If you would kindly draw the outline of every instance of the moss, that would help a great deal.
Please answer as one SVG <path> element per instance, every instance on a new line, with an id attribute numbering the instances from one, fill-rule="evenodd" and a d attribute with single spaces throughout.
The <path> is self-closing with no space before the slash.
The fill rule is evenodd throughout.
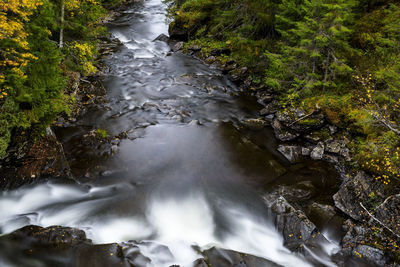
<path id="1" fill-rule="evenodd" d="M 98 135 L 99 136 L 104 139 L 108 137 L 108 133 L 107 133 L 106 129 L 97 129 L 96 132 Z"/>

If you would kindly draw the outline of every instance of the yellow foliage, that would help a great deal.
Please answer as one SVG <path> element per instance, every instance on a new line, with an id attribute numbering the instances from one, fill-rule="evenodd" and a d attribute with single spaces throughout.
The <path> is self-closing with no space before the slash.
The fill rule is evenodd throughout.
<path id="1" fill-rule="evenodd" d="M 92 63 L 92 62 L 95 56 L 93 52 L 97 49 L 96 48 L 93 44 L 87 43 L 81 43 L 74 41 L 76 42 L 72 42 L 70 46 L 73 50 L 75 54 L 78 58 L 83 69 L 86 75 L 96 73 L 97 69 Z"/>
<path id="2" fill-rule="evenodd" d="M 41 0 L 9 0 L 0 2 L 0 41 L 5 40 L 9 40 L 13 42 L 16 48 L 17 49 L 4 48 L 0 48 L 1 57 L 0 62 L 0 87 L 0 99 L 7 95 L 6 88 L 4 84 L 5 80 L 5 75 L 4 70 L 6 69 L 10 70 L 22 78 L 26 77 L 23 70 L 30 60 L 36 59 L 29 51 L 27 39 L 28 35 L 23 25 L 29 20 L 29 16 L 42 4 Z"/>

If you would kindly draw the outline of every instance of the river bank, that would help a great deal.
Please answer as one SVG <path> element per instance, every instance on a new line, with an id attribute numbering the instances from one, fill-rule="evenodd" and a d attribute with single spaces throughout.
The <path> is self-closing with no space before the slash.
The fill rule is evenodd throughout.
<path id="1" fill-rule="evenodd" d="M 248 68 L 229 58 L 230 50 L 221 48 L 211 49 L 207 46 L 203 47 L 195 40 L 190 40 L 190 28 L 183 28 L 177 23 L 171 22 L 169 30 L 170 40 L 161 35 L 159 38 L 169 43 L 173 51 L 180 51 L 195 57 L 211 67 L 218 69 L 230 77 L 244 92 L 248 92 L 256 97 L 258 102 L 264 107 L 259 111 L 260 117 L 256 122 L 262 125 L 269 125 L 274 131 L 275 137 L 281 142 L 277 150 L 292 164 L 301 163 L 306 158 L 324 161 L 333 165 L 341 177 L 342 182 L 338 192 L 332 196 L 336 208 L 350 218 L 344 222 L 343 228 L 347 233 L 341 242 L 342 250 L 337 254 L 343 256 L 354 256 L 367 259 L 379 266 L 400 261 L 400 251 L 398 245 L 400 234 L 399 224 L 400 214 L 397 209 L 400 199 L 398 186 L 386 187 L 383 182 L 362 171 L 356 169 L 357 163 L 354 157 L 354 152 L 347 146 L 355 139 L 346 129 L 342 129 L 331 123 L 329 119 L 318 106 L 309 114 L 299 108 L 292 108 L 288 110 L 280 105 L 275 90 L 269 90 L 267 86 L 254 81 Z"/>

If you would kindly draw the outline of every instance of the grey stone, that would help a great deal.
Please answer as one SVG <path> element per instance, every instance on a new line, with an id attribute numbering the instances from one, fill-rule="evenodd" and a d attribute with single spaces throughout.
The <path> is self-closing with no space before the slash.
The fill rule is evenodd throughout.
<path id="1" fill-rule="evenodd" d="M 237 252 L 232 250 L 228 250 L 214 247 L 203 251 L 201 253 L 204 257 L 204 259 L 200 259 L 195 262 L 195 267 L 211 266 L 222 267 L 277 267 L 282 266 L 266 259 L 243 253 Z"/>
<path id="2" fill-rule="evenodd" d="M 289 141 L 293 140 L 299 136 L 301 134 L 297 133 L 293 133 L 285 129 L 279 121 L 278 119 L 274 119 L 272 126 L 274 128 L 275 136 L 281 141 Z"/>
<path id="3" fill-rule="evenodd" d="M 311 149 L 303 147 L 302 148 L 302 152 L 301 152 L 303 156 L 309 156 L 311 153 Z"/>
<path id="4" fill-rule="evenodd" d="M 378 266 L 385 266 L 386 262 L 386 260 L 384 256 L 384 252 L 376 248 L 371 247 L 366 245 L 358 245 L 354 251 L 353 249 L 353 255 L 357 257 L 362 258 L 377 265 Z"/>
<path id="5" fill-rule="evenodd" d="M 379 202 L 383 201 L 384 197 L 384 188 L 383 183 L 377 181 L 372 177 L 363 172 L 359 172 L 355 177 L 348 178 L 341 186 L 339 190 L 333 197 L 335 204 L 335 206 L 347 214 L 352 218 L 356 220 L 360 220 L 366 217 L 366 212 L 360 205 L 361 202 L 367 209 L 371 208 L 372 202 Z"/>
<path id="6" fill-rule="evenodd" d="M 383 223 L 398 235 L 400 236 L 400 194 L 396 194 L 398 195 L 394 195 L 390 196 L 382 203 L 375 209 L 375 217 Z"/>
<path id="7" fill-rule="evenodd" d="M 160 34 L 158 37 L 153 40 L 154 41 L 159 41 L 167 43 L 169 42 L 169 38 L 168 36 L 164 34 Z"/>
<path id="8" fill-rule="evenodd" d="M 340 152 L 340 155 L 348 162 L 352 160 L 350 155 L 350 151 L 349 149 L 345 147 L 346 148 L 342 148 Z"/>
<path id="9" fill-rule="evenodd" d="M 277 150 L 290 162 L 293 163 L 301 161 L 302 157 L 302 151 L 300 146 L 281 145 L 280 144 Z"/>
<path id="10" fill-rule="evenodd" d="M 310 155 L 312 159 L 317 160 L 321 160 L 323 158 L 324 150 L 324 144 L 321 142 L 319 142 L 317 146 L 312 150 Z"/>
<path id="11" fill-rule="evenodd" d="M 296 250 L 302 247 L 302 244 L 308 240 L 314 238 L 313 234 L 316 229 L 316 227 L 306 216 L 302 211 L 296 209 L 282 196 L 281 196 L 273 202 L 271 206 L 272 211 L 276 214 L 275 224 L 278 231 L 282 234 L 285 241 L 285 246 L 292 250 Z"/>
<path id="12" fill-rule="evenodd" d="M 328 140 L 324 143 L 326 144 L 325 149 L 327 152 L 339 154 L 341 150 L 344 145 L 340 141 L 330 139 L 332 140 Z"/>
<path id="13" fill-rule="evenodd" d="M 184 42 L 179 42 L 175 44 L 172 49 L 175 53 L 176 52 L 182 49 L 184 45 Z"/>

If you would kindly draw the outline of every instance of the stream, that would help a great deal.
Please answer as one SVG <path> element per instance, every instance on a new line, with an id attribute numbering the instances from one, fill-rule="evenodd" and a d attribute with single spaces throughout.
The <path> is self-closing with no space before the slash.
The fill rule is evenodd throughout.
<path id="1" fill-rule="evenodd" d="M 311 200 L 332 205 L 331 197 L 341 182 L 333 168 L 324 163 L 308 161 L 291 166 L 276 150 L 277 144 L 271 129 L 251 124 L 258 116 L 259 106 L 254 98 L 240 91 L 237 86 L 218 70 L 210 68 L 199 60 L 179 52 L 171 53 L 168 44 L 153 39 L 163 33 L 167 35 L 166 7 L 161 0 L 149 0 L 133 5 L 109 28 L 113 36 L 124 44 L 104 61 L 108 67 L 103 82 L 107 90 L 107 103 L 103 106 L 95 105 L 83 116 L 69 126 L 56 132 L 64 146 L 73 172 L 79 182 L 51 181 L 1 193 L 0 198 L 0 234 L 6 234 L 29 224 L 44 226 L 60 225 L 81 228 L 95 244 L 146 240 L 139 245 L 141 253 L 152 260 L 145 266 L 191 266 L 199 257 L 193 246 L 206 249 L 214 246 L 254 255 L 284 266 L 314 266 L 316 261 L 321 266 L 336 266 L 329 258 L 339 248 L 340 224 L 322 223 L 318 227 L 329 242 L 321 245 L 321 253 L 313 256 L 313 263 L 301 254 L 292 252 L 283 245 L 284 240 L 274 225 L 274 218 L 263 197 L 270 189 L 279 185 L 291 186 L 306 181 L 316 188 Z M 105 129 L 110 137 L 126 131 L 128 138 L 122 138 L 112 146 L 112 156 L 93 152 L 82 140 L 83 136 L 94 129 Z M 27 264 L 23 255 L 13 257 L 0 252 L 0 266 L 48 266 L 39 258 Z M 153 243 L 166 245 L 171 253 L 151 249 Z"/>

